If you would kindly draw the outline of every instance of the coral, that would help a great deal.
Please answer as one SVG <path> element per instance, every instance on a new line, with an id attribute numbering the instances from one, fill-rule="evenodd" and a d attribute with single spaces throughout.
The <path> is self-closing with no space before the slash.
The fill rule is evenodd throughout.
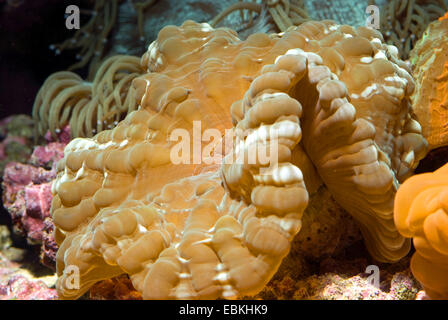
<path id="1" fill-rule="evenodd" d="M 294 240 L 292 246 L 290 255 L 295 255 L 307 258 L 315 262 L 324 257 L 337 255 L 343 250 L 355 242 L 362 239 L 358 226 L 348 213 L 339 206 L 326 188 L 321 186 L 315 194 L 311 195 L 308 205 L 302 219 L 302 226 L 301 230 Z"/>
<path id="2" fill-rule="evenodd" d="M 301 227 L 301 218 L 309 199 L 323 181 L 335 200 L 359 222 L 368 248 L 373 257 L 382 261 L 397 261 L 409 251 L 409 242 L 399 235 L 393 224 L 393 199 L 399 183 L 409 176 L 426 152 L 426 143 L 410 111 L 409 96 L 415 86 L 405 64 L 397 58 L 397 49 L 383 44 L 381 33 L 368 28 L 341 26 L 329 21 L 305 23 L 282 34 L 254 34 L 242 42 L 231 29 L 214 29 L 207 25 L 187 21 L 181 27 L 167 26 L 160 31 L 158 40 L 152 43 L 140 62 L 148 71 L 132 81 L 140 109 L 132 112 L 113 129 L 100 132 L 91 139 L 74 138 L 66 147 L 64 160 L 60 163 L 58 177 L 52 187 L 54 195 L 51 211 L 56 227 L 55 238 L 60 247 L 57 256 L 58 290 L 61 298 L 78 298 L 96 282 L 126 273 L 144 299 L 179 298 L 228 298 L 258 293 L 273 276 L 290 249 L 291 241 Z M 80 272 L 80 290 L 69 289 L 64 269 L 76 265 Z M 260 157 L 250 160 L 252 155 L 268 149 L 270 145 L 278 145 L 278 159 L 263 164 Z M 220 150 L 219 141 L 234 124 L 231 152 Z M 179 137 L 193 137 L 185 147 L 193 147 L 193 155 L 184 156 L 177 142 Z M 196 136 L 207 129 L 215 129 L 211 146 Z M 183 156 L 177 165 L 173 160 L 180 150 Z M 220 160 L 217 164 L 206 160 L 215 156 Z M 198 155 L 194 150 L 202 147 L 206 150 Z M 219 170 L 220 161 L 225 154 L 224 166 Z M 179 135 L 175 141 L 171 139 L 173 132 Z M 242 162 L 231 162 L 234 157 Z"/>
<path id="3" fill-rule="evenodd" d="M 243 10 L 249 10 L 249 11 L 247 24 L 249 28 L 254 22 L 254 17 L 253 13 L 257 14 L 261 14 L 262 10 L 262 4 L 254 2 L 242 2 L 240 1 L 228 7 L 223 11 L 211 20 L 209 23 L 212 27 L 215 27 L 224 19 L 230 14 L 235 11 L 239 11 L 241 18 L 242 22 L 244 22 L 245 15 Z"/>
<path id="4" fill-rule="evenodd" d="M 370 0 L 360 0 L 356 1 L 346 0 L 333 0 L 329 1 L 315 0 L 305 0 L 305 7 L 312 20 L 332 20 L 340 24 L 346 24 L 354 27 L 365 26 L 366 24 L 366 9 L 369 4 Z M 380 0 L 381 2 L 385 1 Z"/>
<path id="5" fill-rule="evenodd" d="M 155 0 L 144 0 L 140 1 L 136 1 L 135 4 L 133 1 L 132 3 L 134 7 L 137 12 L 137 22 L 140 39 L 143 40 L 145 39 L 144 30 L 144 10 L 149 7 L 157 1 Z"/>
<path id="6" fill-rule="evenodd" d="M 439 21 L 445 20 L 448 19 L 448 10 L 443 17 L 442 15 L 438 20 Z"/>
<path id="7" fill-rule="evenodd" d="M 80 29 L 76 31 L 72 37 L 59 44 L 54 44 L 50 45 L 50 49 L 54 51 L 57 56 L 64 51 L 73 50 L 77 52 L 76 57 L 79 61 L 68 68 L 69 72 L 89 65 L 89 74 L 88 79 L 92 79 L 100 66 L 102 60 L 107 54 L 107 45 L 110 41 L 110 35 L 116 23 L 119 12 L 119 6 L 122 0 L 99 0 L 97 1 L 89 1 L 93 4 L 93 9 L 81 9 L 81 13 L 90 16 L 89 20 L 85 23 L 83 23 Z M 144 11 L 153 4 L 157 0 L 132 0 L 131 3 L 137 15 L 137 23 L 139 35 L 141 40 L 145 39 L 143 24 L 144 22 Z"/>
<path id="8" fill-rule="evenodd" d="M 448 145 L 448 48 L 448 18 L 441 19 L 431 23 L 426 30 L 422 37 L 411 52 L 410 58 L 414 71 L 414 76 L 416 80 L 416 88 L 412 98 L 412 106 L 422 127 L 422 131 L 429 144 L 430 149 L 434 149 L 440 147 Z"/>
<path id="9" fill-rule="evenodd" d="M 299 49 L 288 51 L 284 57 L 278 58 L 279 66 L 265 66 L 260 77 L 253 81 L 243 100 L 235 102 L 232 106 L 232 115 L 237 129 L 260 128 L 269 137 L 272 127 L 280 125 L 274 121 L 279 116 L 285 124 L 284 135 L 279 138 L 287 140 L 288 131 L 294 131 L 301 115 L 301 109 L 295 113 L 292 101 L 306 102 L 303 129 L 303 147 L 324 182 L 337 202 L 358 220 L 369 250 L 374 257 L 381 261 L 397 261 L 409 251 L 409 242 L 400 236 L 393 225 L 393 198 L 400 182 L 407 178 L 426 153 L 426 142 L 421 135 L 420 126 L 410 113 L 409 97 L 413 89 L 413 80 L 402 64 L 396 65 L 378 57 L 385 56 L 384 49 L 393 57 L 396 53 L 393 48 L 375 46 L 380 43 L 379 34 L 369 28 L 359 28 L 359 33 L 370 38 L 372 42 L 361 36 L 351 27 L 343 26 L 341 32 L 348 36 L 341 35 L 342 40 L 321 40 L 327 46 L 321 49 L 317 42 L 309 43 L 320 55 L 305 53 Z M 260 188 L 267 191 L 263 185 L 272 183 L 270 178 L 260 177 L 257 166 L 223 165 L 224 182 L 232 193 L 248 201 L 249 197 L 258 208 L 263 210 L 263 202 L 258 206 L 258 196 L 261 201 L 280 203 L 274 199 L 282 189 L 271 188 L 269 192 L 259 193 Z M 278 175 L 287 179 L 299 175 L 297 166 L 286 166 L 283 174 L 272 170 L 272 177 Z M 236 150 L 236 157 L 248 150 L 256 139 L 249 135 L 244 141 L 244 146 Z M 289 141 L 285 141 L 290 150 L 284 149 L 285 159 L 278 160 L 288 162 L 293 149 L 300 155 L 302 151 Z M 307 78 L 302 72 L 306 60 L 310 62 Z M 297 201 L 302 194 L 293 190 L 291 199 Z M 275 111 L 271 108 L 274 104 L 283 106 Z M 297 76 L 287 75 L 290 67 Z M 292 32 L 283 38 L 294 37 Z M 325 60 L 328 67 L 320 65 Z M 285 208 L 290 203 L 284 201 Z M 269 208 L 274 211 L 283 209 Z M 319 35 L 317 29 L 313 35 Z M 318 108 L 314 105 L 318 101 Z"/>
<path id="10" fill-rule="evenodd" d="M 448 8 L 445 0 L 393 0 L 388 2 L 381 10 L 380 25 L 381 31 L 385 36 L 387 42 L 394 45 L 398 48 L 403 59 L 407 59 L 410 52 L 427 27 L 430 22 L 443 15 Z"/>
<path id="11" fill-rule="evenodd" d="M 90 17 L 89 21 L 83 25 L 80 29 L 76 31 L 73 37 L 59 44 L 54 44 L 49 47 L 53 50 L 57 56 L 64 50 L 76 50 L 79 52 L 76 56 L 79 61 L 68 68 L 71 70 L 75 70 L 81 68 L 90 63 L 90 74 L 94 71 L 101 60 L 104 53 L 104 47 L 107 42 L 109 33 L 110 33 L 116 20 L 119 0 L 99 0 L 97 1 L 91 1 L 95 4 L 92 10 L 82 10 L 83 13 L 87 13 Z"/>
<path id="12" fill-rule="evenodd" d="M 345 256 L 340 260 L 336 260 L 330 257 L 345 255 L 347 250 L 353 251 L 353 247 L 360 246 L 359 252 L 351 252 L 349 256 L 368 256 L 367 250 L 361 244 L 362 239 L 359 228 L 348 213 L 333 200 L 325 187 L 321 186 L 317 192 L 311 193 L 309 203 L 303 215 L 301 230 L 291 244 L 290 252 L 283 260 L 277 272 L 267 285 L 255 298 L 270 299 L 291 299 L 296 288 L 295 283 L 317 273 L 321 274 L 330 272 L 347 275 L 356 275 L 367 266 L 366 259 L 360 259 L 363 267 L 359 267 L 360 263 L 351 260 L 347 261 Z M 243 297 L 243 299 L 250 298 L 252 297 Z"/>
<path id="13" fill-rule="evenodd" d="M 279 30 L 282 31 L 286 31 L 290 27 L 296 25 L 296 26 L 310 19 L 304 7 L 304 0 L 267 0 L 266 3 L 267 8 Z"/>
<path id="14" fill-rule="evenodd" d="M 247 28 L 252 26 L 254 22 L 254 14 L 260 15 L 264 6 L 267 10 L 272 18 L 278 30 L 283 31 L 294 25 L 298 25 L 310 19 L 304 7 L 304 2 L 301 0 L 261 0 L 263 1 L 245 2 L 238 2 L 230 6 L 210 21 L 210 26 L 215 27 L 231 13 L 238 10 L 241 16 L 241 22 Z M 245 14 L 244 10 L 249 10 L 248 14 Z"/>
<path id="15" fill-rule="evenodd" d="M 36 123 L 37 135 L 45 135 L 49 129 L 54 139 L 65 126 L 69 124 L 71 137 L 89 137 L 107 128 L 111 128 L 128 113 L 137 109 L 137 103 L 135 99 L 135 93 L 131 84 L 133 80 L 143 73 L 138 57 L 117 55 L 106 59 L 99 68 L 92 83 L 83 81 L 79 76 L 72 72 L 64 71 L 55 73 L 48 77 L 38 93 L 33 106 L 33 118 Z"/>
<path id="16" fill-rule="evenodd" d="M 411 269 L 414 275 L 423 285 L 427 295 L 434 299 L 448 299 L 448 222 L 447 199 L 448 163 L 441 168 L 432 173 L 426 173 L 413 176 L 404 182 L 399 189 L 396 195 L 394 211 L 395 222 L 398 230 L 404 237 L 412 237 L 416 251 L 411 260 Z"/>

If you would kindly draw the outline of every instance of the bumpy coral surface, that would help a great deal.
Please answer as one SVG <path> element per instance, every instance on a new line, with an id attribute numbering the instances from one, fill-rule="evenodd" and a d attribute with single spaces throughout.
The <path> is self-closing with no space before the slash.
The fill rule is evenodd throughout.
<path id="1" fill-rule="evenodd" d="M 419 174 L 410 178 L 400 187 L 396 196 L 394 212 L 396 225 L 400 233 L 407 237 L 412 237 L 416 252 L 413 256 L 411 263 L 411 268 L 414 275 L 424 286 L 426 292 L 432 299 L 448 299 L 448 293 L 448 196 L 448 164 L 432 173 Z"/>
<path id="2" fill-rule="evenodd" d="M 428 141 L 430 149 L 448 145 L 448 37 L 448 12 L 445 16 L 430 24 L 412 52 L 410 57 L 413 64 L 414 72 L 414 76 L 416 80 L 416 89 L 411 98 L 413 108 L 422 127 L 423 134 Z"/>
<path id="3" fill-rule="evenodd" d="M 187 21 L 180 27 L 166 26 L 141 60 L 148 73 L 135 79 L 133 84 L 140 107 L 113 129 L 101 132 L 92 139 L 74 139 L 67 147 L 53 191 L 52 213 L 56 227 L 56 239 L 60 246 L 57 257 L 58 287 L 61 298 L 78 298 L 96 282 L 126 273 L 144 299 L 183 298 L 226 298 L 256 294 L 265 286 L 289 251 L 291 241 L 301 227 L 301 219 L 310 195 L 323 181 L 337 202 L 359 222 L 368 248 L 373 257 L 382 261 L 397 261 L 409 251 L 409 242 L 396 231 L 393 222 L 393 201 L 398 184 L 410 175 L 426 151 L 426 144 L 417 121 L 410 114 L 409 97 L 415 86 L 403 62 L 398 60 L 396 48 L 385 45 L 379 32 L 363 27 L 356 29 L 331 22 L 309 22 L 278 35 L 255 34 L 242 41 L 230 29 L 213 29 L 207 25 Z M 216 163 L 198 160 L 196 152 L 176 164 L 173 160 L 173 150 L 178 153 L 178 144 L 169 137 L 179 129 L 189 137 L 188 147 L 205 149 L 201 156 L 226 155 L 221 171 Z M 235 134 L 232 151 L 227 153 L 214 144 L 212 148 L 203 141 L 218 140 L 233 125 Z M 264 162 L 258 155 L 277 145 L 277 159 Z M 73 266 L 79 270 L 80 288 L 74 288 L 71 284 Z M 218 137 L 199 137 L 208 128 L 218 129 Z"/>

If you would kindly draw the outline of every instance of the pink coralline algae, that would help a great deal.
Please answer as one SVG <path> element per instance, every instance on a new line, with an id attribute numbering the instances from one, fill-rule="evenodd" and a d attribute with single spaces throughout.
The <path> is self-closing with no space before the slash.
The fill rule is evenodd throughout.
<path id="1" fill-rule="evenodd" d="M 54 300 L 58 298 L 56 290 L 51 288 L 49 284 L 45 283 L 43 280 L 35 278 L 23 269 L 21 269 L 19 265 L 8 260 L 0 253 L 0 300 Z"/>
<path id="2" fill-rule="evenodd" d="M 310 275 L 298 280 L 293 278 L 293 274 L 287 274 L 270 282 L 266 288 L 259 294 L 259 298 L 268 299 L 320 300 L 420 300 L 425 299 L 425 295 L 419 283 L 412 275 L 408 267 L 404 267 L 410 260 L 406 258 L 401 262 L 394 266 L 379 265 L 379 284 L 377 287 L 371 277 L 371 273 L 367 273 L 359 270 L 365 270 L 367 260 L 362 258 L 351 261 L 339 261 L 328 257 L 327 261 L 322 261 L 320 269 L 323 271 L 329 269 L 333 269 L 333 271 Z"/>
<path id="3" fill-rule="evenodd" d="M 58 160 L 63 158 L 64 152 L 64 148 L 66 143 L 55 142 L 51 142 L 47 145 L 43 146 L 36 146 L 33 152 L 29 161 L 33 165 L 47 168 L 51 168 Z"/>
<path id="4" fill-rule="evenodd" d="M 14 232 L 25 237 L 29 244 L 42 244 L 41 253 L 41 260 L 46 266 L 54 267 L 55 261 L 55 254 L 57 247 L 53 237 L 53 225 L 50 215 L 50 210 L 52 198 L 51 189 L 52 180 L 56 177 L 56 166 L 58 161 L 63 158 L 64 150 L 67 140 L 65 128 L 61 133 L 61 139 L 65 142 L 53 142 L 47 141 L 49 144 L 42 146 L 36 146 L 31 156 L 25 163 L 11 162 L 6 165 L 3 176 L 3 202 L 4 206 L 8 211 L 12 219 Z"/>
<path id="5" fill-rule="evenodd" d="M 45 134 L 45 140 L 48 142 L 59 142 L 65 145 L 69 143 L 71 139 L 70 132 L 70 127 L 71 126 L 67 125 L 64 127 L 59 131 L 56 134 L 57 137 L 56 140 L 54 139 L 49 131 Z"/>
<path id="6" fill-rule="evenodd" d="M 54 230 L 54 225 L 53 221 L 51 217 L 46 217 L 43 223 L 44 227 L 42 233 L 42 243 L 40 255 L 40 260 L 42 264 L 52 269 L 55 269 L 56 259 L 56 255 L 58 248 L 58 246 L 54 238 L 53 232 Z"/>
<path id="7" fill-rule="evenodd" d="M 56 290 L 48 288 L 42 281 L 33 281 L 22 275 L 15 275 L 8 278 L 8 280 L 4 282 L 0 282 L 0 300 L 54 300 L 59 299 Z"/>
<path id="8" fill-rule="evenodd" d="M 49 212 L 52 198 L 51 193 L 51 182 L 55 177 L 55 172 L 25 164 L 15 162 L 11 162 L 6 166 L 3 178 L 3 204 L 10 214 L 12 219 L 15 233 L 25 236 L 30 244 L 36 244 L 42 241 L 43 222 L 46 217 L 51 216 Z"/>

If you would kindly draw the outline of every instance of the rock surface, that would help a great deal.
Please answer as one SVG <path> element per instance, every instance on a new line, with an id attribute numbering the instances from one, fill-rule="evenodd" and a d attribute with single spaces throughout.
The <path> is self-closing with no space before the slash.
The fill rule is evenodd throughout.
<path id="1" fill-rule="evenodd" d="M 5 165 L 12 161 L 25 162 L 28 158 L 32 151 L 33 123 L 31 117 L 24 115 L 14 115 L 0 120 L 0 176 L 2 176 Z"/>
<path id="2" fill-rule="evenodd" d="M 12 262 L 8 259 L 0 252 L 0 300 L 54 300 L 58 298 L 56 290 L 52 288 L 56 280 L 56 276 L 50 276 L 39 278 L 34 277 L 33 275 L 16 263 Z"/>
<path id="3" fill-rule="evenodd" d="M 50 215 L 50 210 L 52 198 L 51 189 L 52 180 L 56 177 L 56 166 L 58 161 L 63 157 L 65 145 L 69 142 L 68 128 L 64 128 L 58 137 L 59 141 L 52 141 L 50 136 L 46 136 L 47 145 L 35 146 L 31 155 L 26 159 L 19 162 L 11 162 L 7 163 L 3 174 L 2 191 L 3 206 L 7 209 L 12 221 L 12 226 L 15 233 L 26 238 L 29 245 L 42 245 L 41 252 L 41 260 L 44 265 L 55 268 L 55 258 L 57 247 L 53 237 L 53 225 Z"/>

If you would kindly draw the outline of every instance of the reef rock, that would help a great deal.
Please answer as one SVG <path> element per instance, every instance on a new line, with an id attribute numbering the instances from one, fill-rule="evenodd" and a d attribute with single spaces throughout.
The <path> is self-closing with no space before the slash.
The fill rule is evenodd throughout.
<path id="1" fill-rule="evenodd" d="M 0 251 L 0 300 L 54 300 L 58 298 L 56 290 L 51 288 L 54 284 L 55 278 L 52 276 L 40 278 L 36 278 L 25 269 L 21 268 L 19 264 L 9 261 Z"/>
<path id="2" fill-rule="evenodd" d="M 26 237 L 30 244 L 40 243 L 42 239 L 43 220 L 49 216 L 49 212 L 52 197 L 51 192 L 51 180 L 55 178 L 55 173 L 44 169 L 35 167 L 30 165 L 13 162 L 6 166 L 2 184 L 3 188 L 3 204 L 10 214 L 13 222 L 15 232 Z"/>
<path id="3" fill-rule="evenodd" d="M 404 263 L 399 263 L 400 267 L 390 268 L 383 266 L 379 266 L 380 274 L 378 286 L 369 278 L 370 274 L 365 272 L 367 264 L 366 259 L 348 260 L 337 260 L 331 258 L 321 264 L 322 271 L 330 265 L 337 266 L 333 271 L 314 274 L 302 278 L 298 280 L 294 278 L 294 274 L 286 274 L 281 277 L 270 282 L 257 297 L 264 299 L 286 299 L 309 300 L 412 300 L 424 298 L 424 292 L 421 291 L 421 287 Z M 409 258 L 404 260 L 409 263 Z"/>
<path id="4" fill-rule="evenodd" d="M 56 166 L 58 161 L 63 158 L 65 143 L 59 142 L 50 142 L 46 145 L 42 146 L 36 146 L 31 156 L 22 163 L 16 162 L 11 162 L 7 164 L 3 175 L 2 191 L 3 204 L 11 216 L 14 232 L 26 238 L 28 243 L 33 245 L 38 244 L 42 244 L 42 260 L 45 265 L 54 267 L 55 263 L 55 256 L 57 248 L 52 235 L 53 225 L 50 215 L 51 202 L 53 197 L 51 193 L 51 185 L 52 181 L 56 176 Z"/>
<path id="5" fill-rule="evenodd" d="M 12 161 L 25 162 L 31 154 L 32 150 L 33 124 L 31 117 L 24 115 L 14 115 L 0 120 L 0 176 L 2 176 L 5 165 Z"/>
<path id="6" fill-rule="evenodd" d="M 141 294 L 134 288 L 130 279 L 126 275 L 122 275 L 114 278 L 101 281 L 97 283 L 90 289 L 89 298 L 93 300 L 142 300 Z"/>

